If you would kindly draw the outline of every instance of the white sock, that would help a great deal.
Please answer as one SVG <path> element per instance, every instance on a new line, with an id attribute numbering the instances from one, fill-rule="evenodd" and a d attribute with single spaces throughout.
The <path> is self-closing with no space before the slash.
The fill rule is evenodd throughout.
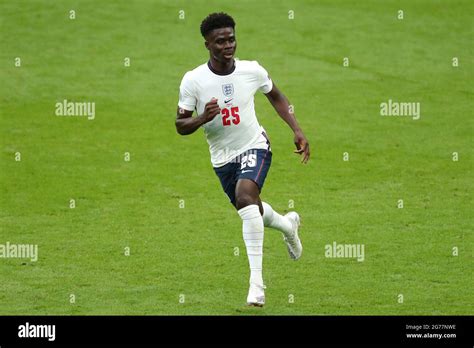
<path id="1" fill-rule="evenodd" d="M 250 205 L 238 210 L 238 212 L 243 221 L 243 237 L 246 247 L 250 269 L 250 283 L 257 284 L 255 285 L 263 286 L 262 268 L 263 251 L 264 229 L 263 219 L 260 213 L 258 205 Z"/>
<path id="2" fill-rule="evenodd" d="M 281 215 L 274 211 L 270 205 L 266 202 L 262 202 L 264 212 L 263 217 L 264 226 L 274 228 L 280 231 L 285 235 L 290 234 L 293 230 L 293 226 L 290 220 L 284 216 Z"/>

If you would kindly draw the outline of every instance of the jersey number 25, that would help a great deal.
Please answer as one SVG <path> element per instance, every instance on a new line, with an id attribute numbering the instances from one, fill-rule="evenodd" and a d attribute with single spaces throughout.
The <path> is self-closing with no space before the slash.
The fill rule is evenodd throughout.
<path id="1" fill-rule="evenodd" d="M 230 126 L 232 123 L 236 125 L 240 123 L 240 118 L 238 113 L 240 108 L 236 107 L 232 107 L 231 109 L 225 108 L 221 109 L 222 118 L 223 126 Z M 232 120 L 231 121 L 230 116 L 232 116 Z"/>

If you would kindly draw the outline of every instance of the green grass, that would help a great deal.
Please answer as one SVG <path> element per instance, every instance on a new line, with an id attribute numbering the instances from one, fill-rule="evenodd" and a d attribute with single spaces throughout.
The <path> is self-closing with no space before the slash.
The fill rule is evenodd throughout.
<path id="1" fill-rule="evenodd" d="M 232 314 L 438 315 L 473 314 L 472 204 L 473 64 L 473 3 L 469 1 L 233 1 L 2 1 L 0 5 L 0 223 L 0 242 L 39 244 L 39 260 L 0 259 L 0 314 Z M 291 262 L 278 231 L 266 230 L 264 257 L 267 305 L 260 310 L 244 307 L 248 286 L 248 270 L 240 219 L 228 202 L 210 165 L 208 149 L 202 132 L 181 138 L 173 128 L 179 84 L 184 73 L 208 59 L 198 27 L 205 15 L 216 10 L 228 11 L 237 21 L 238 58 L 260 61 L 292 103 L 312 146 L 312 159 L 305 167 L 293 153 L 292 134 L 262 95 L 256 95 L 256 111 L 272 140 L 273 162 L 262 196 L 279 211 L 287 211 L 291 199 L 302 218 L 301 234 L 305 250 L 301 261 Z M 96 119 L 55 117 L 55 102 L 64 100 L 96 102 Z M 421 119 L 379 116 L 379 103 L 389 100 L 421 102 Z M 333 242 L 365 244 L 365 261 L 324 258 L 324 246 Z M 68 19 L 69 9 L 76 9 L 76 20 Z M 131 57 L 131 68 L 123 67 L 124 57 Z M 452 57 L 459 57 L 459 68 L 451 67 Z M 14 67 L 14 57 L 21 57 L 22 67 Z M 350 57 L 350 67 L 342 67 L 343 57 Z M 397 10 L 404 9 L 404 20 L 397 20 Z M 124 152 L 131 152 L 131 162 L 124 162 Z M 76 209 L 69 209 L 69 199 L 76 199 Z M 288 20 L 288 10 L 295 11 L 295 20 Z M 459 152 L 459 162 L 452 161 L 452 152 Z M 397 209 L 397 200 L 404 199 L 404 209 Z M 185 11 L 185 21 L 177 18 L 180 9 Z M 349 152 L 350 161 L 342 161 L 343 152 Z M 21 151 L 21 162 L 14 161 L 15 153 Z M 459 256 L 451 255 L 454 246 L 459 247 Z M 74 305 L 69 302 L 71 293 L 77 297 Z M 402 304 L 396 302 L 400 293 L 405 297 Z M 234 247 L 240 247 L 240 256 L 234 256 Z M 185 294 L 185 303 L 178 303 L 180 294 Z M 179 200 L 184 199 L 185 209 L 179 209 Z M 123 255 L 126 247 L 130 247 L 130 256 Z"/>

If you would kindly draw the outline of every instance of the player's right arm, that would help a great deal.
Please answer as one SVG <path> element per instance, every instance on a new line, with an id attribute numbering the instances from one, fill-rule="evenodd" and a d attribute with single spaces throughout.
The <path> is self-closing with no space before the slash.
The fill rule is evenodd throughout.
<path id="1" fill-rule="evenodd" d="M 177 113 L 177 117 L 175 123 L 177 131 L 180 135 L 186 135 L 194 133 L 199 127 L 208 122 L 213 120 L 220 112 L 220 109 L 217 103 L 218 99 L 212 98 L 205 106 L 204 112 L 200 115 L 196 117 L 192 117 L 193 112 L 185 109 L 178 106 Z"/>

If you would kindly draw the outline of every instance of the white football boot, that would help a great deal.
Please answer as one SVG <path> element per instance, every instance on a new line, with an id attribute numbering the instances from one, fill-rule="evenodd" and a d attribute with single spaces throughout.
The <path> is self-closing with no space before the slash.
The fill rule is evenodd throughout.
<path id="1" fill-rule="evenodd" d="M 287 246 L 288 252 L 290 256 L 293 260 L 297 260 L 301 257 L 303 249 L 302 244 L 299 238 L 298 233 L 298 229 L 300 225 L 300 218 L 297 212 L 290 212 L 284 215 L 292 222 L 294 228 L 291 236 L 284 236 L 283 238 Z"/>
<path id="2" fill-rule="evenodd" d="M 265 303 L 265 298 L 264 289 L 266 288 L 264 285 L 262 286 L 251 283 L 250 285 L 249 292 L 247 298 L 247 305 L 250 306 L 262 307 Z"/>

